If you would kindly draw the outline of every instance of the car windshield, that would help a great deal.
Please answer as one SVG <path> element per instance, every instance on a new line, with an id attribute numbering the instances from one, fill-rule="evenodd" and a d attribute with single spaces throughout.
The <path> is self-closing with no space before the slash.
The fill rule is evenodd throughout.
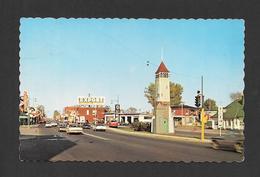
<path id="1" fill-rule="evenodd" d="M 76 124 L 73 124 L 69 125 L 69 127 L 78 127 L 78 125 Z"/>

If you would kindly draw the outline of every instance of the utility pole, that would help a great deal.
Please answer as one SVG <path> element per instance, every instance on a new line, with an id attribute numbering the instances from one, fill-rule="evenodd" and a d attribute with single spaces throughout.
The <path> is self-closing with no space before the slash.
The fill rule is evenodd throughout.
<path id="1" fill-rule="evenodd" d="M 205 125 L 206 121 L 205 118 L 204 105 L 204 101 L 203 86 L 203 76 L 201 76 L 201 141 L 204 142 L 205 136 Z"/>
<path id="2" fill-rule="evenodd" d="M 204 100 L 203 87 L 203 76 L 201 76 L 201 108 L 204 108 Z"/>

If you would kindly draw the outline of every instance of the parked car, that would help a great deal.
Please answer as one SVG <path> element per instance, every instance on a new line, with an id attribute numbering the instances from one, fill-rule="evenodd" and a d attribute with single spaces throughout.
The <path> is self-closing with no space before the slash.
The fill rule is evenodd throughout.
<path id="1" fill-rule="evenodd" d="M 52 126 L 52 124 L 50 123 L 46 123 L 45 126 L 45 128 L 51 128 Z"/>
<path id="2" fill-rule="evenodd" d="M 67 125 L 67 126 L 66 130 L 67 134 L 73 134 L 71 133 L 76 134 L 82 134 L 83 132 L 83 128 L 76 124 L 71 124 Z"/>
<path id="3" fill-rule="evenodd" d="M 121 122 L 120 125 L 123 126 L 129 126 L 129 123 Z"/>
<path id="4" fill-rule="evenodd" d="M 117 121 L 113 120 L 109 122 L 108 125 L 110 127 L 116 128 L 120 125 L 119 124 Z"/>
<path id="5" fill-rule="evenodd" d="M 243 153 L 244 147 L 244 138 L 243 131 L 232 130 L 234 131 L 229 131 L 226 135 L 215 137 L 212 138 L 212 148 L 215 149 L 231 150 L 235 151 L 239 153 Z"/>
<path id="6" fill-rule="evenodd" d="M 63 123 L 60 123 L 58 127 L 58 131 L 61 132 L 66 132 L 67 128 L 67 124 Z"/>
<path id="7" fill-rule="evenodd" d="M 91 127 L 91 125 L 87 123 L 84 123 L 82 126 L 83 129 L 90 129 Z"/>
<path id="8" fill-rule="evenodd" d="M 55 122 L 52 122 L 50 123 L 52 127 L 57 127 L 59 125 Z"/>
<path id="9" fill-rule="evenodd" d="M 39 120 L 39 124 L 46 124 L 46 121 L 45 120 L 41 120 L 40 122 Z"/>
<path id="10" fill-rule="evenodd" d="M 99 123 L 95 125 L 93 125 L 93 130 L 96 131 L 106 131 L 106 126 L 103 124 Z"/>

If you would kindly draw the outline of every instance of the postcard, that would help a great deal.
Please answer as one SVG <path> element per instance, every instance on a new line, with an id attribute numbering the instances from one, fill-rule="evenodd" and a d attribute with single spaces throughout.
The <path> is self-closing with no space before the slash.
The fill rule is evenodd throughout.
<path id="1" fill-rule="evenodd" d="M 20 18 L 20 93 L 19 118 L 20 161 L 91 161 L 156 162 L 242 162 L 244 158 L 244 102 L 244 20 L 240 19 L 108 19 L 83 18 L 75 19 L 57 18 Z"/>

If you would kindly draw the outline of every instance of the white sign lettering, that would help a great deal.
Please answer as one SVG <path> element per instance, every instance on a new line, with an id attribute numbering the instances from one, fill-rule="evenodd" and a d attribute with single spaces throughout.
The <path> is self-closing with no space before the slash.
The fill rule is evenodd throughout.
<path id="1" fill-rule="evenodd" d="M 223 107 L 218 107 L 218 128 L 222 128 L 223 124 Z"/>

